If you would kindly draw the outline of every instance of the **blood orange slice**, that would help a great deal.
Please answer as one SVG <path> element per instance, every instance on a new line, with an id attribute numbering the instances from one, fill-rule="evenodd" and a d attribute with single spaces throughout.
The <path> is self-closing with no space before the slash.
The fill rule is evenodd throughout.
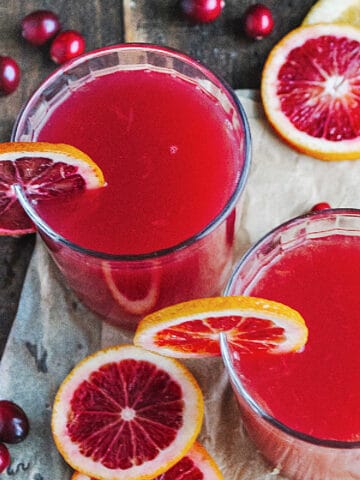
<path id="1" fill-rule="evenodd" d="M 29 199 L 33 201 L 75 193 L 85 189 L 97 188 L 105 184 L 103 174 L 97 165 L 83 152 L 71 146 L 62 144 L 51 144 L 43 142 L 11 142 L 0 144 L 0 235 L 21 235 L 35 231 L 34 225 L 24 211 L 19 203 L 14 186 L 19 185 Z"/>
<path id="2" fill-rule="evenodd" d="M 195 443 L 194 445 L 185 457 L 184 457 L 175 465 L 166 472 L 155 478 L 154 480 L 223 480 L 223 477 L 218 467 L 213 459 L 206 450 L 205 448 L 198 443 Z M 93 478 L 76 472 L 72 476 L 71 480 L 97 480 Z"/>
<path id="3" fill-rule="evenodd" d="M 302 24 L 304 25 L 320 23 L 343 23 L 350 24 L 357 27 L 360 27 L 360 0 L 318 0 L 310 10 L 304 19 Z"/>
<path id="4" fill-rule="evenodd" d="M 272 301 L 251 297 L 234 296 L 232 297 L 216 297 L 193 300 L 162 309 L 143 318 L 140 322 L 136 331 L 134 339 L 135 345 L 173 357 L 183 358 L 216 356 L 220 355 L 219 337 L 221 332 L 225 332 L 229 343 L 239 351 L 251 353 L 259 350 L 274 353 L 283 353 L 297 350 L 302 348 L 306 342 L 308 333 L 304 320 L 298 312 L 285 305 Z"/>
<path id="5" fill-rule="evenodd" d="M 201 427 L 203 415 L 203 398 L 199 387 L 189 371 L 175 360 L 151 353 L 133 346 L 119 346 L 100 351 L 80 362 L 64 381 L 55 398 L 52 419 L 52 429 L 55 442 L 64 459 L 78 472 L 101 479 L 144 480 L 151 479 L 165 472 L 185 456 L 194 443 Z"/>
<path id="6" fill-rule="evenodd" d="M 71 480 L 98 480 L 93 478 L 95 477 L 89 477 L 89 476 L 78 472 L 74 472 L 71 478 Z"/>
<path id="7" fill-rule="evenodd" d="M 300 151 L 320 159 L 329 160 L 355 159 L 360 157 L 360 30 L 349 25 L 325 24 L 318 24 L 295 29 L 283 38 L 272 50 L 266 62 L 262 75 L 261 94 L 266 115 L 274 128 L 283 139 Z"/>

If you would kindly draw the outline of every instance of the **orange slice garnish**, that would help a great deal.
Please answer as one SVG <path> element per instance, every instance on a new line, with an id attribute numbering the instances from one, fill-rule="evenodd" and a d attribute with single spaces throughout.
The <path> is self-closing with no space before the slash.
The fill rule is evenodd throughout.
<path id="1" fill-rule="evenodd" d="M 34 232 L 35 227 L 19 203 L 15 189 L 15 185 L 19 186 L 30 201 L 44 200 L 62 195 L 67 195 L 88 189 L 98 188 L 104 186 L 105 182 L 102 171 L 88 155 L 74 147 L 63 144 L 54 144 L 43 142 L 11 142 L 7 143 L 0 143 L 0 235 L 19 235 Z"/>
<path id="2" fill-rule="evenodd" d="M 266 115 L 270 123 L 281 137 L 299 151 L 323 160 L 360 159 L 360 29 L 344 24 L 317 24 L 297 28 L 280 40 L 270 53 L 263 70 L 261 84 L 261 95 Z"/>
<path id="3" fill-rule="evenodd" d="M 223 477 L 218 467 L 213 459 L 203 446 L 196 442 L 186 456 L 184 457 L 175 465 L 166 472 L 153 479 L 155 480 L 223 480 Z M 70 480 L 97 480 L 93 478 L 75 471 Z"/>
<path id="4" fill-rule="evenodd" d="M 134 339 L 134 344 L 149 350 L 174 357 L 183 358 L 216 356 L 220 355 L 219 337 L 222 332 L 226 333 L 228 342 L 236 349 L 244 353 L 252 353 L 260 350 L 272 353 L 284 353 L 301 349 L 307 341 L 308 331 L 303 318 L 297 311 L 280 303 L 259 298 L 240 296 L 222 297 L 205 298 L 186 302 L 162 309 L 143 318 L 140 322 L 136 331 Z"/>
<path id="5" fill-rule="evenodd" d="M 55 399 L 51 424 L 54 440 L 59 451 L 74 470 L 86 475 L 105 480 L 120 478 L 124 480 L 143 480 L 152 479 L 168 470 L 187 454 L 194 443 L 201 427 L 204 410 L 202 393 L 195 379 L 187 369 L 177 361 L 133 346 L 125 345 L 102 350 L 86 358 L 77 365 L 64 381 L 59 389 Z"/>

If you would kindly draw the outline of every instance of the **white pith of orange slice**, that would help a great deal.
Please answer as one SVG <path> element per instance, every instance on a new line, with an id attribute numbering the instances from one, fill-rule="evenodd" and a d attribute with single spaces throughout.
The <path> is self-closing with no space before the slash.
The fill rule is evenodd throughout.
<path id="1" fill-rule="evenodd" d="M 301 152 L 323 160 L 344 160 L 360 158 L 360 119 L 359 115 L 360 105 L 359 91 L 360 73 L 360 30 L 348 25 L 331 23 L 298 27 L 280 40 L 270 53 L 263 69 L 261 84 L 261 95 L 265 113 L 271 125 L 284 140 Z"/>
<path id="2" fill-rule="evenodd" d="M 105 480 L 113 480 L 117 478 L 124 480 L 150 480 L 166 471 L 186 455 L 194 443 L 201 427 L 204 409 L 202 393 L 195 379 L 185 367 L 175 360 L 158 355 L 133 346 L 124 345 L 99 351 L 80 362 L 62 383 L 55 398 L 51 425 L 54 439 L 59 451 L 72 468 L 83 474 Z"/>
<path id="3" fill-rule="evenodd" d="M 301 24 L 303 25 L 307 25 L 319 23 L 344 23 L 359 27 L 360 27 L 360 0 L 318 0 L 311 8 Z"/>
<path id="4" fill-rule="evenodd" d="M 93 477 L 88 476 L 78 472 L 74 472 L 72 476 L 71 475 L 71 480 L 93 480 Z"/>
<path id="5" fill-rule="evenodd" d="M 272 353 L 284 353 L 301 349 L 307 341 L 308 331 L 304 320 L 298 312 L 280 303 L 253 297 L 237 296 L 205 298 L 186 302 L 162 309 L 147 316 L 141 320 L 135 333 L 134 342 L 137 346 L 166 355 L 179 358 L 199 358 L 220 355 L 219 339 L 220 333 L 225 332 L 229 342 L 237 349 L 244 352 L 253 352 L 257 350 L 266 350 Z"/>
<path id="6" fill-rule="evenodd" d="M 153 480 L 193 480 L 195 475 L 198 480 L 223 480 L 223 476 L 213 458 L 209 454 L 205 448 L 196 441 L 191 449 L 185 457 L 167 472 L 164 473 L 158 477 Z M 95 479 L 75 471 L 70 480 L 95 480 Z"/>
<path id="7" fill-rule="evenodd" d="M 20 187 L 28 199 L 33 200 L 45 199 L 76 192 L 81 190 L 97 188 L 104 186 L 105 182 L 102 171 L 88 155 L 76 148 L 65 144 L 55 144 L 44 142 L 9 142 L 0 144 L 0 235 L 19 235 L 35 231 L 34 226 L 23 210 L 19 203 L 15 189 L 15 185 Z"/>

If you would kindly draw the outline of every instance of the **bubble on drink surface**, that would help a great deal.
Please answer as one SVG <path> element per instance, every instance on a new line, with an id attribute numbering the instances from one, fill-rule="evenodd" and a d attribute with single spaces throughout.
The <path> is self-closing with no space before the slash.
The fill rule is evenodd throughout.
<path id="1" fill-rule="evenodd" d="M 174 155 L 175 154 L 176 154 L 178 150 L 178 146 L 176 145 L 171 145 L 169 149 L 170 150 L 170 154 Z"/>

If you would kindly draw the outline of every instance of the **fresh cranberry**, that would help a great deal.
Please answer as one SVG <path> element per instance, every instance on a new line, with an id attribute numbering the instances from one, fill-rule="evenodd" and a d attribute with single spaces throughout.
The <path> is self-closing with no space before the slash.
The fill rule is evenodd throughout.
<path id="1" fill-rule="evenodd" d="M 321 211 L 324 210 L 329 209 L 332 207 L 326 202 L 321 202 L 317 204 L 316 204 L 312 207 L 310 211 L 313 212 Z"/>
<path id="2" fill-rule="evenodd" d="M 0 444 L 0 474 L 5 471 L 10 464 L 11 460 L 10 456 L 9 451 L 5 445 L 1 443 Z"/>
<path id="3" fill-rule="evenodd" d="M 44 45 L 49 40 L 54 37 L 61 27 L 58 16 L 53 12 L 46 10 L 37 10 L 24 17 L 21 23 L 22 33 L 23 38 L 33 45 L 38 46 Z"/>
<path id="4" fill-rule="evenodd" d="M 249 37 L 253 39 L 261 39 L 271 33 L 274 27 L 274 23 L 273 16 L 269 8 L 262 4 L 256 4 L 249 7 L 245 12 L 243 18 L 243 26 L 245 34 Z"/>
<path id="5" fill-rule="evenodd" d="M 72 30 L 68 30 L 62 32 L 58 34 L 52 42 L 50 49 L 50 54 L 51 58 L 54 62 L 58 64 L 62 64 L 67 61 L 83 53 L 85 49 L 85 41 L 83 36 L 79 32 Z"/>
<path id="6" fill-rule="evenodd" d="M 20 406 L 10 401 L 2 400 L 0 403 L 0 442 L 9 443 L 17 443 L 23 440 L 27 436 L 29 429 L 29 423 L 26 415 Z"/>
<path id="7" fill-rule="evenodd" d="M 181 0 L 180 6 L 183 12 L 192 20 L 196 22 L 205 23 L 211 22 L 220 16 L 221 13 L 225 4 L 224 0 Z"/>
<path id="8" fill-rule="evenodd" d="M 16 61 L 10 57 L 4 56 L 0 56 L 0 94 L 7 95 L 15 91 L 19 84 L 21 74 L 20 69 Z"/>

